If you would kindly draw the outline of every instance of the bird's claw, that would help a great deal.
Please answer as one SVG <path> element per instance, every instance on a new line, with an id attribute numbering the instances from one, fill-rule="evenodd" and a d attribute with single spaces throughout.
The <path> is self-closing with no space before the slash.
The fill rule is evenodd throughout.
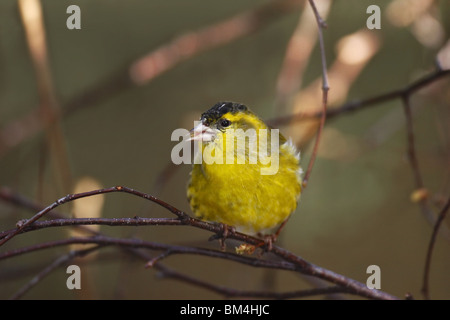
<path id="1" fill-rule="evenodd" d="M 209 241 L 218 239 L 220 244 L 221 250 L 224 251 L 226 250 L 225 240 L 231 235 L 235 233 L 236 231 L 234 227 L 223 223 L 219 223 L 221 231 L 211 237 L 210 237 Z"/>
<path id="2" fill-rule="evenodd" d="M 273 247 L 273 243 L 277 241 L 278 235 L 277 233 L 273 234 L 263 235 L 259 234 L 259 235 L 262 239 L 263 240 L 258 247 L 263 247 L 265 252 L 266 250 L 267 252 L 271 251 Z"/>

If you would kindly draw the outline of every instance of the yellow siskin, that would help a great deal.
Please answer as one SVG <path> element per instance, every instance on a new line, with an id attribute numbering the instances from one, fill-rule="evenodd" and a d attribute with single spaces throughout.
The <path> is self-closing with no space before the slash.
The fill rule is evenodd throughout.
<path id="1" fill-rule="evenodd" d="M 295 209 L 301 192 L 301 178 L 300 155 L 291 141 L 286 139 L 276 130 L 269 127 L 244 105 L 230 102 L 220 102 L 202 114 L 199 124 L 191 131 L 190 140 L 198 141 L 200 147 L 195 156 L 187 191 L 188 200 L 195 215 L 202 219 L 227 225 L 233 227 L 238 231 L 253 235 L 276 235 Z"/>

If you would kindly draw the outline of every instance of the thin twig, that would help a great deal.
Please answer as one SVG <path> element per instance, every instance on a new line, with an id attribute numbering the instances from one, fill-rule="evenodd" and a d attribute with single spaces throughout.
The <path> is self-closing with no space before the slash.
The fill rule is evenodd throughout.
<path id="1" fill-rule="evenodd" d="M 26 35 L 26 39 L 34 69 L 39 97 L 39 116 L 46 133 L 46 141 L 49 151 L 57 169 L 56 175 L 64 193 L 69 192 L 72 178 L 63 132 L 61 126 L 61 115 L 60 106 L 56 96 L 50 66 L 46 41 L 46 36 L 42 8 L 40 0 L 18 0 L 20 14 Z"/>
<path id="2" fill-rule="evenodd" d="M 286 50 L 281 68 L 277 78 L 276 90 L 276 94 L 274 106 L 277 113 L 281 113 L 287 109 L 287 105 L 290 101 L 294 93 L 301 87 L 303 75 L 317 39 L 317 31 L 316 26 L 311 23 L 316 19 L 314 14 L 304 8 L 310 4 L 305 1 L 301 9 L 301 13 L 296 27 L 286 47 Z M 322 1 L 322 15 L 326 14 L 330 5 L 330 1 Z M 328 9 L 324 9 L 325 5 Z"/>
<path id="3" fill-rule="evenodd" d="M 434 226 L 431 238 L 428 246 L 425 263 L 423 278 L 423 283 L 421 291 L 425 298 L 426 299 L 430 299 L 429 288 L 429 277 L 431 261 L 432 253 L 437 236 L 440 227 L 445 217 L 449 210 L 450 206 L 450 196 L 439 214 L 438 218 Z"/>
<path id="4" fill-rule="evenodd" d="M 11 204 L 36 212 L 41 211 L 43 207 L 32 201 L 28 198 L 19 193 L 15 192 L 10 188 L 5 186 L 0 186 L 0 199 Z M 54 219 L 61 218 L 65 218 L 66 216 L 60 213 L 53 209 L 47 216 Z"/>
<path id="5" fill-rule="evenodd" d="M 180 254 L 197 254 L 226 259 L 255 266 L 270 267 L 295 271 L 320 278 L 341 286 L 347 287 L 351 291 L 363 297 L 378 299 L 395 299 L 395 297 L 379 290 L 370 290 L 362 283 L 313 264 L 286 250 L 277 246 L 273 246 L 270 252 L 285 260 L 278 263 L 268 260 L 255 259 L 230 253 L 206 249 L 177 246 L 145 241 L 138 239 L 119 239 L 103 236 L 96 236 L 91 238 L 77 238 L 65 239 L 13 250 L 0 254 L 0 260 L 38 250 L 77 243 L 93 243 L 101 245 L 108 245 L 127 246 L 135 248 L 140 247 Z M 130 188 L 119 186 L 75 194 L 68 195 L 58 200 L 38 213 L 5 236 L 0 242 L 4 243 L 20 233 L 45 214 L 60 205 L 78 199 L 103 193 L 124 192 L 152 201 L 162 206 L 177 216 L 183 224 L 198 228 L 219 234 L 223 231 L 221 226 L 190 217 L 185 213 L 159 199 L 152 196 Z M 228 238 L 237 240 L 263 248 L 265 244 L 261 239 L 237 232 L 228 234 Z M 85 220 L 88 224 L 92 221 Z"/>
<path id="6" fill-rule="evenodd" d="M 43 228 L 59 226 L 70 226 L 83 227 L 86 225 L 96 224 L 114 226 L 122 225 L 120 226 L 157 225 L 179 225 L 184 224 L 179 219 L 163 218 L 138 218 L 106 219 L 102 218 L 92 219 L 85 219 L 81 218 L 75 219 L 65 219 L 61 214 L 54 212 L 49 212 L 46 216 L 55 218 L 54 220 L 46 221 L 36 221 L 21 232 L 27 232 Z M 0 190 L 0 198 L 8 202 L 33 211 L 41 211 L 42 207 L 32 202 L 24 196 L 13 192 L 9 188 L 3 187 Z M 158 259 L 152 258 L 144 258 L 148 261 L 146 266 L 149 266 L 149 262 L 153 260 L 152 267 L 159 270 L 168 269 L 160 263 L 161 258 L 168 256 L 171 251 L 167 250 L 166 253 L 161 254 Z M 178 280 L 193 284 L 192 277 L 172 270 L 172 274 L 176 272 Z M 133 254 L 134 256 L 145 257 L 144 253 L 128 247 L 126 251 Z M 43 275 L 30 281 L 35 286 L 39 281 L 43 279 Z M 0 233 L 0 238 L 5 236 L 15 230 L 11 230 Z M 204 285 L 214 288 L 214 284 L 202 281 L 206 284 Z M 88 228 L 84 228 L 93 234 L 100 234 Z"/>
<path id="7" fill-rule="evenodd" d="M 414 176 L 415 188 L 417 190 L 426 190 L 423 180 L 421 171 L 419 165 L 415 145 L 415 139 L 413 125 L 413 120 L 410 102 L 410 98 L 409 91 L 406 91 L 402 97 L 403 107 L 406 121 L 407 141 L 407 153 L 409 162 Z M 425 196 L 423 196 L 417 201 L 422 213 L 430 223 L 430 224 L 434 225 L 436 223 L 436 219 L 435 215 L 433 211 L 429 205 L 428 197 L 426 196 L 427 192 L 424 192 Z"/>
<path id="8" fill-rule="evenodd" d="M 375 299 L 384 299 L 389 300 L 398 298 L 383 291 L 370 289 L 364 284 L 331 271 L 308 262 L 302 258 L 282 248 L 274 246 L 271 252 L 282 258 L 286 261 L 292 262 L 299 265 L 302 269 L 302 273 L 320 278 L 329 282 L 349 288 L 351 291 L 360 296 Z"/>
<path id="9" fill-rule="evenodd" d="M 313 0 L 308 0 L 313 10 L 318 26 L 318 33 L 321 56 L 322 66 L 322 112 L 314 146 L 313 151 L 305 175 L 303 179 L 303 188 L 306 188 L 308 182 L 315 162 L 322 133 L 326 118 L 329 86 L 327 72 L 327 67 L 323 37 L 323 33 L 322 30 L 327 27 L 326 23 L 323 20 L 318 12 Z"/>
<path id="10" fill-rule="evenodd" d="M 0 199 L 11 204 L 30 210 L 34 212 L 38 212 L 44 209 L 44 207 L 32 201 L 26 197 L 19 193 L 15 192 L 9 188 L 4 186 L 0 188 Z M 55 210 L 51 210 L 51 211 L 45 214 L 46 218 L 50 218 L 55 220 L 60 219 L 64 219 L 69 215 L 63 214 Z M 98 232 L 86 226 L 81 224 L 76 226 L 79 230 L 84 232 L 88 234 L 98 234 Z M 15 230 L 10 230 L 8 231 L 0 232 L 0 239 L 7 235 L 5 234 L 11 232 Z M 36 227 L 34 224 L 31 226 Z"/>
<path id="11" fill-rule="evenodd" d="M 168 252 L 172 255 L 177 254 L 187 254 L 204 256 L 224 259 L 256 267 L 277 269 L 301 272 L 299 266 L 291 262 L 261 259 L 240 255 L 234 253 L 215 250 L 204 248 L 165 244 L 156 242 L 147 241 L 139 239 L 129 238 L 123 239 L 100 235 L 91 237 L 76 237 L 57 240 L 36 244 L 0 253 L 0 260 L 8 259 L 25 254 L 42 250 L 75 244 L 83 244 L 112 245 L 120 247 L 142 248 L 166 252 Z"/>
<path id="12" fill-rule="evenodd" d="M 386 102 L 401 98 L 406 95 L 410 95 L 423 88 L 447 76 L 450 76 L 450 70 L 442 70 L 441 69 L 433 71 L 433 72 L 402 88 L 384 93 L 362 100 L 348 102 L 336 108 L 328 108 L 326 114 L 328 120 L 348 113 L 360 111 L 373 106 L 382 104 Z M 297 122 L 308 120 L 310 119 L 322 117 L 323 110 L 315 112 L 301 112 L 294 114 L 288 115 L 267 120 L 270 125 L 274 126 L 291 125 Z"/>
<path id="13" fill-rule="evenodd" d="M 50 273 L 54 270 L 72 260 L 77 257 L 85 256 L 93 251 L 97 250 L 100 246 L 90 248 L 81 250 L 71 251 L 64 255 L 59 257 L 46 267 L 28 282 L 18 290 L 15 294 L 10 297 L 11 300 L 15 300 L 19 299 L 26 293 L 40 282 L 44 278 Z"/>
<path id="14" fill-rule="evenodd" d="M 155 266 L 155 264 L 159 262 L 163 259 L 169 256 L 174 253 L 170 250 L 168 250 L 166 251 L 155 257 L 154 257 L 147 262 L 145 266 L 145 268 L 150 268 Z"/>
<path id="15" fill-rule="evenodd" d="M 407 140 L 407 152 L 408 156 L 414 175 L 416 188 L 422 188 L 424 187 L 422 175 L 420 170 L 416 153 L 415 148 L 415 139 L 414 135 L 412 115 L 410 103 L 410 98 L 408 94 L 404 94 L 402 97 L 404 111 L 406 120 Z"/>
<path id="16" fill-rule="evenodd" d="M 93 225 L 99 225 L 128 227 L 139 226 L 176 226 L 185 225 L 185 223 L 179 219 L 175 218 L 151 218 L 136 217 L 132 218 L 61 218 L 43 221 L 36 221 L 30 225 L 22 229 L 19 233 L 23 233 L 53 227 L 65 227 L 63 226 L 75 227 Z M 7 237 L 10 233 L 15 233 L 17 229 L 11 229 L 0 232 L 0 239 Z M 91 233 L 91 235 L 100 234 L 92 229 L 85 230 Z"/>
<path id="17" fill-rule="evenodd" d="M 207 282 L 174 270 L 164 265 L 159 261 L 155 261 L 152 267 L 158 271 L 162 277 L 175 279 L 186 283 L 192 285 L 206 289 L 224 296 L 228 298 L 256 298 L 279 299 L 284 299 L 301 298 L 324 294 L 325 295 L 329 295 L 337 293 L 351 293 L 351 291 L 344 287 L 338 286 L 323 287 L 314 289 L 309 289 L 286 292 L 254 291 L 249 291 L 239 290 L 222 286 Z M 150 261 L 154 259 L 144 252 L 133 249 L 128 250 L 145 261 Z"/>
<path id="18" fill-rule="evenodd" d="M 340 286 L 333 286 L 321 288 L 308 289 L 285 292 L 257 291 L 238 290 L 238 289 L 215 285 L 177 272 L 165 266 L 158 265 L 158 269 L 164 277 L 180 280 L 204 288 L 222 295 L 228 298 L 254 298 L 277 299 L 287 299 L 309 297 L 317 295 L 322 295 L 338 293 L 351 293 L 350 289 Z"/>
<path id="19" fill-rule="evenodd" d="M 280 257 L 286 261 L 275 261 L 252 258 L 231 253 L 201 248 L 197 248 L 164 244 L 136 239 L 122 239 L 104 236 L 96 236 L 88 238 L 72 238 L 53 241 L 29 246 L 13 250 L 0 254 L 0 260 L 9 258 L 31 252 L 52 248 L 74 244 L 85 244 L 112 245 L 122 247 L 143 248 L 168 252 L 169 250 L 173 254 L 188 254 L 201 255 L 229 260 L 257 267 L 272 268 L 299 272 L 305 274 L 318 277 L 348 289 L 350 293 L 364 297 L 374 299 L 397 299 L 396 297 L 380 290 L 373 290 L 358 281 L 351 279 L 310 263 L 288 251 L 284 249 L 274 246 L 271 252 Z"/>
<path id="20" fill-rule="evenodd" d="M 8 241 L 27 227 L 55 208 L 65 203 L 78 199 L 95 195 L 108 193 L 115 192 L 123 192 L 133 194 L 140 197 L 147 199 L 160 205 L 176 215 L 182 220 L 191 218 L 185 213 L 179 210 L 167 203 L 152 196 L 130 188 L 119 186 L 114 187 L 95 190 L 87 192 L 75 194 L 70 194 L 63 197 L 59 199 L 36 214 L 31 218 L 27 220 L 23 221 L 23 220 L 18 223 L 17 228 L 6 236 L 0 241 L 0 246 Z"/>

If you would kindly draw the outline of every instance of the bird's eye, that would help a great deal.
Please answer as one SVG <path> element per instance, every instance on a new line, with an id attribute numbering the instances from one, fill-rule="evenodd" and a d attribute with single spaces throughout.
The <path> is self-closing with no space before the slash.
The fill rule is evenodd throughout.
<path id="1" fill-rule="evenodd" d="M 227 119 L 222 119 L 220 122 L 221 127 L 227 127 L 231 125 L 231 121 Z"/>

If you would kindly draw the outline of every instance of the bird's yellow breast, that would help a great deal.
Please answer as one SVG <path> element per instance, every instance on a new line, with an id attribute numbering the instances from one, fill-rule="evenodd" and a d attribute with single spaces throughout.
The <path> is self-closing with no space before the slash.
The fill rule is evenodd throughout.
<path id="1" fill-rule="evenodd" d="M 278 150 L 272 150 L 278 152 L 278 167 L 275 174 L 261 174 L 261 169 L 270 165 L 266 160 L 258 157 L 256 163 L 250 163 L 251 152 L 248 148 L 239 154 L 235 144 L 234 149 L 234 163 L 227 162 L 227 153 L 231 148 L 227 147 L 227 131 L 217 135 L 215 140 L 209 144 L 202 145 L 203 161 L 200 165 L 194 163 L 188 187 L 188 198 L 192 209 L 196 216 L 206 220 L 223 223 L 233 226 L 239 231 L 254 234 L 267 232 L 279 225 L 296 209 L 298 199 L 301 192 L 301 170 L 299 162 L 299 157 L 293 145 L 281 136 Z M 252 118 L 251 128 L 268 129 L 261 120 Z M 240 119 L 236 118 L 231 121 L 238 124 Z M 212 146 L 209 151 L 205 153 L 205 149 Z M 217 160 L 222 156 L 222 162 Z"/>

